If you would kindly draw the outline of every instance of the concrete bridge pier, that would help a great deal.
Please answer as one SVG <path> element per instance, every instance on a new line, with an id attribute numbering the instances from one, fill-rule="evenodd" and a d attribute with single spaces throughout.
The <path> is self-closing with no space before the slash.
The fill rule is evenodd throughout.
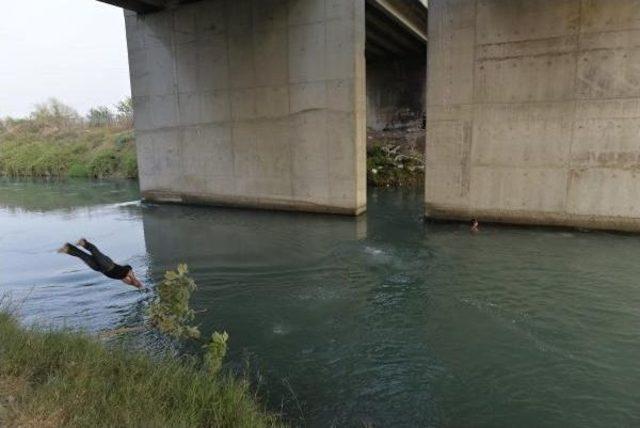
<path id="1" fill-rule="evenodd" d="M 429 0 L 429 31 L 427 124 L 426 217 L 464 220 L 475 217 L 488 221 L 640 231 L 640 0 Z"/>
<path id="2" fill-rule="evenodd" d="M 360 214 L 366 208 L 365 95 L 365 0 L 204 0 L 156 10 L 148 14 L 125 13 L 142 195 L 148 200 L 185 202 L 349 214 Z M 147 7 L 153 1 L 138 2 Z"/>

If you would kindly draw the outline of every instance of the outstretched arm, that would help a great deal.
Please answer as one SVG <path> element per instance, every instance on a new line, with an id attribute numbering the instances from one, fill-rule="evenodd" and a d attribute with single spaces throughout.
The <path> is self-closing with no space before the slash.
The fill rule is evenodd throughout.
<path id="1" fill-rule="evenodd" d="M 126 277 L 122 279 L 122 281 L 129 285 L 133 286 L 140 289 L 144 287 L 142 283 L 136 278 L 134 272 L 133 274 L 133 270 L 131 270 L 127 275 Z"/>

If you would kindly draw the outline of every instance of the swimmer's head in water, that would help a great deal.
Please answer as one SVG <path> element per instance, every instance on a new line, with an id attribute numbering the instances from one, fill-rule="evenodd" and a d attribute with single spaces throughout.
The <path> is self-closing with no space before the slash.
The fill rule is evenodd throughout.
<path id="1" fill-rule="evenodd" d="M 476 232 L 479 231 L 479 225 L 478 220 L 474 218 L 474 219 L 471 220 L 471 228 L 470 228 L 472 232 Z"/>

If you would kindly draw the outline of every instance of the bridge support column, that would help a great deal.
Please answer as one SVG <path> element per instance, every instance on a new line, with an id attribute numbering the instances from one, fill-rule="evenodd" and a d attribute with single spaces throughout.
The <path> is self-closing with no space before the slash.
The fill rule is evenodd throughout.
<path id="1" fill-rule="evenodd" d="M 143 16 L 127 12 L 126 20 L 141 188 L 143 196 L 149 200 L 184 202 L 349 214 L 360 214 L 366 207 L 364 0 L 206 0 Z"/>
<path id="2" fill-rule="evenodd" d="M 426 190 L 426 213 L 427 217 L 464 220 L 475 217 L 489 221 L 530 224 L 557 225 L 640 231 L 640 3 L 636 0 L 431 0 L 429 14 L 428 128 Z"/>

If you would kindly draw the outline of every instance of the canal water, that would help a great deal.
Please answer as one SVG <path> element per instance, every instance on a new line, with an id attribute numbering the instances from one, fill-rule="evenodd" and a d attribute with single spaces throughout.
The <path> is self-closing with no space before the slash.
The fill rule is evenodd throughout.
<path id="1" fill-rule="evenodd" d="M 193 297 L 203 331 L 226 330 L 230 335 L 229 368 L 246 367 L 271 409 L 282 410 L 294 425 L 321 426 L 381 426 L 592 427 L 636 426 L 640 425 L 640 240 L 638 236 L 551 230 L 483 227 L 480 234 L 471 235 L 465 226 L 423 224 L 421 192 L 392 190 L 370 191 L 368 214 L 358 219 L 317 215 L 140 204 L 136 182 L 49 182 L 0 180 L 0 292 L 9 296 L 26 322 L 63 325 L 96 331 L 139 323 L 149 296 L 97 275 L 74 259 L 54 252 L 62 243 L 86 236 L 117 260 L 131 264 L 146 283 L 152 286 L 180 262 L 187 262 L 200 288 Z"/>

